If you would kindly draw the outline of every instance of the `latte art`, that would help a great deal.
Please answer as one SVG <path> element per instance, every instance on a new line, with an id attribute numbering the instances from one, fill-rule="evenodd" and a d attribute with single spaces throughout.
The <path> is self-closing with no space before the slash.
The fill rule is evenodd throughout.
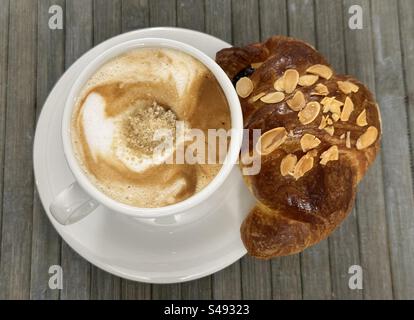
<path id="1" fill-rule="evenodd" d="M 230 129 L 230 111 L 225 97 L 215 77 L 201 62 L 182 52 L 170 49 L 157 49 L 137 49 L 115 58 L 104 65 L 90 78 L 83 89 L 75 106 L 72 118 L 71 135 L 76 157 L 83 170 L 95 186 L 114 200 L 138 207 L 159 207 L 182 201 L 204 188 L 217 174 L 221 168 L 221 164 L 170 164 L 167 160 L 175 155 L 177 146 L 186 146 L 185 135 L 176 139 L 177 122 L 183 123 L 183 130 L 199 129 L 207 134 L 208 129 Z M 157 153 L 153 153 L 162 141 L 153 139 L 159 130 L 169 130 L 174 133 L 174 143 Z"/>

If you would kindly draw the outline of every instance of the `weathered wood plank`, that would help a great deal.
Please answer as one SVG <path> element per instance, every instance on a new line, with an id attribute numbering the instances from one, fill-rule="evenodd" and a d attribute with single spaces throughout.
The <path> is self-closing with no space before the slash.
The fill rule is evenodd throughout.
<path id="1" fill-rule="evenodd" d="M 148 0 L 122 0 L 122 31 L 125 32 L 137 29 L 144 28 L 149 26 L 149 13 Z"/>
<path id="2" fill-rule="evenodd" d="M 66 2 L 66 16 L 65 29 L 66 27 L 65 65 L 67 69 L 73 63 L 85 52 L 93 46 L 93 5 L 92 0 L 72 0 Z M 61 299 L 90 299 L 90 277 L 91 265 L 70 248 L 65 242 L 62 242 L 61 255 L 61 261 L 63 272 L 63 289 L 61 293 Z"/>
<path id="3" fill-rule="evenodd" d="M 123 300 L 150 300 L 151 298 L 151 285 L 149 284 L 131 281 L 123 279 L 122 278 L 121 287 L 121 296 Z"/>
<path id="4" fill-rule="evenodd" d="M 176 26 L 176 0 L 151 0 L 149 3 L 150 25 L 154 27 L 161 26 Z"/>
<path id="5" fill-rule="evenodd" d="M 119 0 L 108 1 L 104 0 L 94 0 L 93 7 L 93 20 L 94 18 L 93 39 L 94 45 L 97 45 L 103 41 L 116 35 L 121 33 L 121 1 Z M 91 299 L 119 299 L 121 295 L 121 279 L 106 272 L 92 265 L 91 268 Z"/>
<path id="6" fill-rule="evenodd" d="M 329 251 L 328 242 L 325 240 L 318 244 L 304 251 L 301 255 L 302 292 L 304 299 L 329 299 L 331 295 L 330 267 L 329 262 Z M 289 28 L 288 26 L 289 35 L 303 40 L 313 45 L 316 45 L 316 31 L 315 27 L 314 6 L 313 1 L 307 0 L 303 1 L 299 0 L 288 0 L 288 14 Z"/>
<path id="7" fill-rule="evenodd" d="M 206 32 L 221 39 L 230 43 L 232 39 L 231 13 L 231 0 L 206 0 L 205 7 L 205 16 Z"/>
<path id="8" fill-rule="evenodd" d="M 93 20 L 94 26 L 93 30 L 94 36 L 93 40 L 95 46 L 109 38 L 117 35 L 121 32 L 122 28 L 121 11 L 121 0 L 113 0 L 109 1 L 105 0 L 94 0 L 93 7 Z"/>
<path id="9" fill-rule="evenodd" d="M 35 300 L 40 299 L 59 299 L 59 290 L 53 290 L 49 288 L 48 283 L 50 275 L 48 272 L 50 266 L 55 265 L 60 265 L 60 257 L 61 239 L 50 222 L 44 210 L 35 188 L 34 192 L 33 209 L 33 222 L 31 268 L 31 283 L 30 298 Z M 37 69 L 42 71 L 37 73 L 37 105 L 36 112 L 38 117 L 47 96 L 56 82 L 64 71 L 64 30 L 51 30 L 48 25 L 49 17 L 50 19 L 49 8 L 53 5 L 57 5 L 65 9 L 65 0 L 47 0 L 45 1 L 38 1 L 38 25 L 37 32 L 38 36 L 37 51 Z"/>
<path id="10" fill-rule="evenodd" d="M 91 274 L 91 294 L 90 299 L 105 300 L 116 300 L 120 299 L 121 295 L 121 279 L 106 272 L 92 265 Z"/>
<path id="11" fill-rule="evenodd" d="M 204 0 L 177 0 L 177 24 L 179 27 L 192 29 L 193 30 L 204 31 L 205 27 Z"/>
<path id="12" fill-rule="evenodd" d="M 10 12 L 7 85 L 7 108 L 6 113 L 3 200 L 3 213 L 0 273 L 0 298 L 7 299 L 28 299 L 30 292 L 31 245 L 32 223 L 33 191 L 32 153 L 36 98 L 36 55 L 37 3 L 33 1 L 10 1 Z"/>
<path id="13" fill-rule="evenodd" d="M 272 269 L 272 299 L 283 300 L 290 300 L 301 299 L 302 297 L 301 268 L 300 270 L 300 255 L 293 255 L 289 256 L 272 259 L 271 263 Z"/>
<path id="14" fill-rule="evenodd" d="M 411 148 L 411 168 L 412 174 L 414 177 L 414 88 L 412 84 L 414 83 L 414 38 L 411 36 L 414 29 L 414 22 L 412 18 L 414 15 L 414 5 L 413 1 L 407 0 L 400 0 L 399 5 L 399 16 L 401 40 L 402 42 L 404 70 L 405 88 L 408 100 L 408 109 L 410 138 Z"/>
<path id="15" fill-rule="evenodd" d="M 242 295 L 243 299 L 270 299 L 272 294 L 271 277 L 271 266 L 269 261 L 264 261 L 258 260 L 249 256 L 245 256 L 240 262 Z M 257 1 L 251 0 L 244 0 L 240 1 L 232 1 L 232 19 L 233 41 L 235 46 L 242 46 L 254 42 L 260 41 L 259 5 Z"/>
<path id="16" fill-rule="evenodd" d="M 382 167 L 382 158 L 380 154 L 359 186 L 357 196 L 356 203 L 359 232 L 359 241 L 361 265 L 364 271 L 364 278 L 363 295 L 365 299 L 392 299 L 392 288 L 387 237 L 387 228 L 386 224 Z M 343 7 L 344 21 L 345 47 L 347 71 L 362 81 L 375 93 L 375 80 L 374 57 L 372 42 L 372 32 L 370 22 L 371 18 L 369 0 L 359 1 L 364 13 L 363 30 L 351 30 L 348 25 L 349 16 L 349 8 L 356 3 L 351 0 L 346 0 Z"/>
<path id="17" fill-rule="evenodd" d="M 410 164 L 410 153 L 409 149 L 407 113 L 405 99 L 406 93 L 402 84 L 403 78 L 402 60 L 400 51 L 401 47 L 399 33 L 397 1 L 371 1 L 372 15 L 372 24 L 374 41 L 376 88 L 379 95 L 378 100 L 381 107 L 383 122 L 382 153 L 386 208 L 394 294 L 394 298 L 401 299 L 414 299 L 414 219 L 413 210 L 414 206 L 412 178 Z"/>
<path id="18" fill-rule="evenodd" d="M 213 299 L 217 300 L 221 300 L 226 299 L 233 300 L 242 299 L 241 278 L 240 261 L 237 261 L 225 269 L 215 273 L 212 277 L 213 284 L 212 282 L 213 287 L 212 291 Z"/>
<path id="19" fill-rule="evenodd" d="M 208 299 L 212 299 L 212 279 L 211 275 L 206 277 L 193 281 L 182 283 L 181 286 L 181 298 L 185 300 L 198 299 L 196 300 Z"/>
<path id="20" fill-rule="evenodd" d="M 4 166 L 4 158 L 5 144 L 6 132 L 5 132 L 7 93 L 7 79 L 8 75 L 7 71 L 8 57 L 8 44 L 9 26 L 10 0 L 0 0 L 0 5 L 3 9 L 0 13 L 0 168 L 2 168 L 0 171 L 0 190 L 3 190 Z M 1 246 L 2 230 L 1 225 L 3 209 L 3 194 L 1 194 L 0 203 L 0 261 L 1 259 Z"/>
<path id="21" fill-rule="evenodd" d="M 287 9 L 286 0 L 281 0 L 277 1 L 271 0 L 260 0 L 260 27 L 262 41 L 274 35 L 287 35 L 287 24 L 288 26 L 287 17 Z"/>
<path id="22" fill-rule="evenodd" d="M 295 256 L 282 257 L 271 260 L 272 290 L 272 299 L 300 299 L 302 296 L 300 268 L 300 262 L 299 255 L 293 255 Z M 260 34 L 262 41 L 274 35 L 287 35 L 288 33 L 287 8 L 286 1 L 260 0 Z"/>
<path id="23" fill-rule="evenodd" d="M 232 24 L 233 44 L 236 46 L 242 46 L 250 43 L 260 41 L 259 14 L 258 2 L 254 0 L 232 0 Z"/>
<path id="24" fill-rule="evenodd" d="M 359 254 L 358 233 L 357 215 L 355 207 L 346 219 L 328 239 L 330 258 L 330 266 L 332 286 L 332 296 L 336 299 L 362 299 L 362 292 L 359 290 L 350 290 L 348 286 L 348 270 L 351 265 L 360 264 Z M 342 2 L 336 1 L 323 0 L 315 2 L 315 18 L 317 30 L 317 47 L 337 72 L 346 74 L 345 46 L 344 41 L 343 11 Z"/>

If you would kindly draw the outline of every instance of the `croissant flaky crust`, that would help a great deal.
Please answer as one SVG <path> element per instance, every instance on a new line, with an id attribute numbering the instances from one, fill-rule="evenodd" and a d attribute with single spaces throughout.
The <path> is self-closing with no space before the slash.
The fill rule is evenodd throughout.
<path id="1" fill-rule="evenodd" d="M 257 200 L 257 204 L 241 225 L 241 237 L 250 255 L 261 258 L 269 258 L 297 253 L 327 237 L 344 219 L 352 209 L 358 184 L 375 158 L 380 148 L 381 124 L 379 109 L 372 94 L 362 83 L 350 76 L 336 74 L 323 56 L 308 44 L 302 41 L 281 36 L 275 36 L 262 43 L 253 44 L 242 48 L 226 48 L 217 53 L 216 60 L 233 82 L 240 97 L 246 130 L 261 129 L 261 136 L 258 142 L 250 141 L 249 156 L 261 157 L 261 171 L 256 175 L 244 176 L 246 182 Z"/>

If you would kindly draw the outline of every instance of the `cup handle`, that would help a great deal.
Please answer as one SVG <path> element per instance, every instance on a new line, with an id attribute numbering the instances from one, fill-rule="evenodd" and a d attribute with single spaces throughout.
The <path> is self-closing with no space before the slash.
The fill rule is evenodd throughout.
<path id="1" fill-rule="evenodd" d="M 99 206 L 99 203 L 86 194 L 84 190 L 83 190 L 76 181 L 58 194 L 50 205 L 49 209 L 54 218 L 62 225 L 69 225 L 79 221 L 85 217 Z"/>

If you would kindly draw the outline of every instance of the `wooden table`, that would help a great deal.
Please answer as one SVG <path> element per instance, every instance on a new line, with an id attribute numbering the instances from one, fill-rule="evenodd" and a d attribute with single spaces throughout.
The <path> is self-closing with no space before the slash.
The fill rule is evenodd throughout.
<path id="1" fill-rule="evenodd" d="M 0 0 L 0 168 L 1 203 L 0 298 L 33 299 L 211 299 L 380 299 L 414 299 L 414 209 L 413 192 L 414 108 L 414 1 L 410 0 L 314 0 L 122 0 Z M 238 45 L 265 39 L 274 33 L 296 36 L 313 44 L 325 54 L 336 70 L 356 75 L 376 93 L 383 117 L 383 137 L 381 154 L 360 186 L 354 211 L 330 238 L 302 254 L 265 261 L 245 257 L 223 271 L 196 281 L 170 285 L 150 285 L 123 280 L 102 271 L 81 258 L 61 240 L 49 222 L 36 193 L 32 167 L 32 148 L 36 119 L 48 94 L 61 74 L 83 53 L 109 37 L 138 28 L 169 25 L 201 30 Z M 54 4 L 61 5 L 65 18 L 63 31 L 48 29 L 49 7 Z M 61 265 L 64 271 L 62 291 L 48 288 L 48 267 L 55 264 Z M 355 264 L 363 267 L 363 290 L 350 290 L 348 286 L 348 268 Z M 353 30 L 348 27 L 349 7 L 358 3 L 363 9 L 363 30 Z"/>

